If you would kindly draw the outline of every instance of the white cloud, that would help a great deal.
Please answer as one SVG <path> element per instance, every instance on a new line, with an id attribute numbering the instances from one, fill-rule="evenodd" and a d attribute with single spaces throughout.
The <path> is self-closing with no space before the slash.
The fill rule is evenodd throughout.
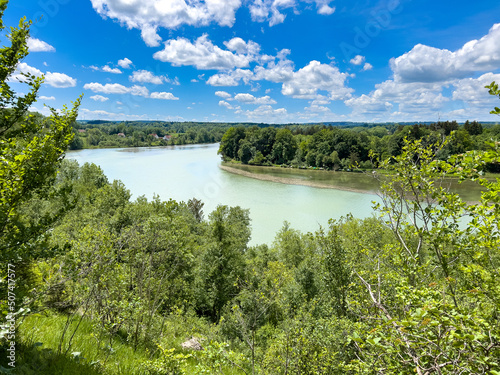
<path id="1" fill-rule="evenodd" d="M 142 115 L 136 115 L 130 114 L 109 112 L 104 110 L 90 110 L 86 108 L 79 108 L 79 119 L 83 118 L 88 119 L 112 120 L 144 120 L 148 119 L 148 115 L 144 114 Z"/>
<path id="2" fill-rule="evenodd" d="M 258 55 L 260 51 L 260 45 L 252 41 L 245 42 L 242 38 L 236 37 L 228 41 L 224 42 L 224 44 L 228 50 L 233 51 L 239 54 Z"/>
<path id="3" fill-rule="evenodd" d="M 419 44 L 410 51 L 397 58 L 391 59 L 391 67 L 394 73 L 394 79 L 398 81 L 407 82 L 444 82 L 453 79 L 460 78 L 464 78 L 474 72 L 493 70 L 500 68 L 500 50 L 498 47 L 500 43 L 500 24 L 496 24 L 488 31 L 490 32 L 479 40 L 473 40 L 467 43 L 460 49 L 454 52 L 444 49 L 440 49 Z"/>
<path id="4" fill-rule="evenodd" d="M 252 55 L 236 54 L 228 50 L 223 50 L 211 42 L 206 34 L 197 39 L 194 43 L 185 38 L 180 37 L 166 41 L 164 49 L 155 53 L 153 57 L 158 60 L 165 62 L 169 62 L 175 66 L 193 66 L 199 69 L 227 70 L 235 68 L 247 67 L 254 58 Z"/>
<path id="5" fill-rule="evenodd" d="M 99 95 L 93 95 L 95 96 L 90 96 L 90 100 L 91 99 L 95 101 L 105 102 L 106 101 L 110 99 L 107 97 L 106 97 Z"/>
<path id="6" fill-rule="evenodd" d="M 17 80 L 24 81 L 25 77 L 21 73 L 33 75 L 39 77 L 44 76 L 44 84 L 54 87 L 59 88 L 76 87 L 77 80 L 63 73 L 52 72 L 48 72 L 44 73 L 38 69 L 30 66 L 23 62 L 18 64 L 14 73 L 10 78 L 10 80 Z"/>
<path id="7" fill-rule="evenodd" d="M 430 119 L 434 118 L 444 110 L 444 104 L 451 100 L 442 94 L 443 85 L 438 83 L 409 83 L 399 82 L 392 80 L 388 80 L 376 85 L 374 90 L 367 95 L 364 94 L 358 97 L 348 99 L 344 103 L 353 109 L 352 117 L 356 119 L 360 119 L 372 121 L 386 121 L 403 120 L 408 121 Z"/>
<path id="8" fill-rule="evenodd" d="M 129 69 L 132 62 L 130 59 L 126 58 L 118 60 L 118 65 L 124 69 Z"/>
<path id="9" fill-rule="evenodd" d="M 57 99 L 53 96 L 47 97 L 49 96 L 40 96 L 39 99 L 41 100 L 45 100 L 50 101 L 55 100 Z"/>
<path id="10" fill-rule="evenodd" d="M 179 98 L 174 96 L 172 93 L 166 92 L 152 92 L 150 96 L 150 98 L 154 99 L 171 100 L 178 100 Z"/>
<path id="11" fill-rule="evenodd" d="M 325 15 L 332 15 L 335 11 L 335 7 L 330 7 L 329 4 L 331 0 L 260 0 L 255 0 L 249 4 L 250 13 L 254 21 L 260 22 L 264 22 L 268 21 L 270 26 L 272 26 L 284 22 L 286 15 L 281 12 L 292 7 L 297 14 L 298 11 L 298 5 L 300 2 L 311 3 L 316 3 L 318 14 Z"/>
<path id="12" fill-rule="evenodd" d="M 60 88 L 75 87 L 77 82 L 77 80 L 63 73 L 51 72 L 47 72 L 45 75 L 45 83 L 53 87 Z"/>
<path id="13" fill-rule="evenodd" d="M 217 91 L 216 90 L 215 95 L 226 99 L 231 98 L 232 95 L 224 91 Z"/>
<path id="14" fill-rule="evenodd" d="M 199 1 L 181 0 L 144 0 L 140 1 L 120 0 L 91 0 L 94 9 L 104 18 L 116 19 L 129 28 L 141 29 L 141 34 L 146 43 L 151 46 L 158 46 L 161 39 L 156 30 L 161 27 L 166 28 L 176 28 L 184 24 L 194 26 L 205 26 L 213 22 L 223 26 L 232 26 L 235 20 L 235 12 L 241 5 L 241 0 L 207 0 L 203 2 Z"/>
<path id="15" fill-rule="evenodd" d="M 29 52 L 55 52 L 56 50 L 54 47 L 47 43 L 41 40 L 31 37 L 29 37 L 27 41 Z"/>
<path id="16" fill-rule="evenodd" d="M 102 71 L 115 74 L 120 74 L 123 72 L 120 69 L 116 68 L 112 68 L 107 65 L 105 65 L 102 69 Z"/>
<path id="17" fill-rule="evenodd" d="M 247 104 L 257 104 L 261 105 L 266 104 L 276 104 L 276 101 L 272 99 L 268 96 L 267 95 L 263 97 L 258 98 L 250 94 L 246 93 L 240 93 L 236 95 L 235 95 L 234 99 L 240 102 Z"/>
<path id="18" fill-rule="evenodd" d="M 231 110 L 235 108 L 229 103 L 223 100 L 220 100 L 218 104 L 219 106 L 223 106 L 227 108 L 227 109 L 231 109 Z"/>
<path id="19" fill-rule="evenodd" d="M 393 104 L 388 101 L 377 99 L 372 96 L 368 96 L 364 94 L 359 97 L 355 98 L 351 98 L 345 101 L 346 105 L 353 108 L 355 112 L 364 114 L 369 115 L 377 114 L 381 112 L 388 112 L 393 108 Z"/>
<path id="20" fill-rule="evenodd" d="M 369 63 L 365 63 L 363 67 L 363 71 L 367 71 L 373 69 L 373 66 Z"/>
<path id="21" fill-rule="evenodd" d="M 318 10 L 318 13 L 322 15 L 330 15 L 334 13 L 335 11 L 335 7 L 331 7 L 328 5 L 326 4 L 324 4 L 320 6 Z"/>
<path id="22" fill-rule="evenodd" d="M 310 3 L 316 4 L 318 14 L 325 15 L 332 15 L 336 8 L 330 6 L 331 0 L 207 0 L 203 1 L 195 0 L 91 0 L 94 10 L 104 18 L 117 20 L 128 28 L 141 29 L 141 35 L 146 44 L 150 46 L 158 46 L 161 41 L 158 31 L 160 28 L 175 29 L 183 25 L 188 25 L 197 27 L 204 26 L 214 23 L 220 26 L 232 27 L 235 22 L 236 11 L 244 4 L 248 9 L 253 20 L 259 22 L 268 22 L 272 26 L 283 22 L 286 16 L 281 12 L 290 8 L 298 14 L 299 3 L 305 3 L 307 8 Z"/>
<path id="23" fill-rule="evenodd" d="M 141 36 L 147 46 L 152 47 L 159 47 L 162 40 L 162 38 L 158 35 L 157 30 L 157 26 L 147 24 L 142 27 L 141 32 Z"/>
<path id="24" fill-rule="evenodd" d="M 478 107 L 487 113 L 487 108 L 493 108 L 494 105 L 498 106 L 498 99 L 490 95 L 485 87 L 493 81 L 500 82 L 500 74 L 487 73 L 477 78 L 467 78 L 455 81 L 453 85 L 455 88 L 452 95 L 453 100 L 461 101 L 465 103 L 469 106 Z"/>
<path id="25" fill-rule="evenodd" d="M 99 83 L 91 82 L 93 83 L 88 83 L 84 85 L 84 89 L 90 90 L 94 92 L 99 93 L 97 92 L 108 94 L 131 94 L 137 96 L 149 97 L 149 92 L 146 87 L 142 86 L 135 85 L 131 87 L 127 87 L 120 84 L 107 84 L 103 85 Z"/>
<path id="26" fill-rule="evenodd" d="M 294 71 L 294 67 L 292 61 L 286 58 L 286 55 L 291 52 L 288 50 L 283 50 L 278 53 L 278 64 L 273 61 L 269 62 L 266 67 L 262 66 L 257 66 L 254 70 L 255 75 L 254 78 L 256 80 L 265 80 L 277 83 L 282 83 L 287 81 L 291 79 L 293 75 Z"/>
<path id="27" fill-rule="evenodd" d="M 152 72 L 145 70 L 141 70 L 137 71 L 134 71 L 132 75 L 129 77 L 132 82 L 136 82 L 157 84 L 162 84 L 165 82 L 169 82 L 168 78 L 164 76 L 157 76 L 152 73 Z"/>
<path id="28" fill-rule="evenodd" d="M 313 60 L 308 65 L 293 73 L 292 77 L 287 81 L 283 83 L 282 92 L 284 95 L 291 96 L 295 98 L 312 99 L 318 97 L 318 90 L 323 90 L 329 92 L 331 100 L 340 100 L 349 97 L 354 90 L 345 86 L 345 82 L 348 76 L 346 73 L 341 73 L 337 67 L 321 63 L 317 61 Z"/>
<path id="29" fill-rule="evenodd" d="M 16 70 L 12 75 L 10 78 L 11 81 L 24 81 L 25 79 L 26 78 L 22 75 L 24 74 L 35 75 L 33 76 L 39 77 L 43 76 L 43 73 L 39 69 L 32 67 L 27 64 L 23 62 L 22 62 L 17 65 Z"/>
<path id="30" fill-rule="evenodd" d="M 207 80 L 207 84 L 214 86 L 238 86 L 240 81 L 242 80 L 247 83 L 252 79 L 253 75 L 252 71 L 244 69 L 237 69 L 225 74 L 217 74 L 212 76 Z"/>
<path id="31" fill-rule="evenodd" d="M 364 63 L 366 59 L 365 58 L 365 57 L 360 55 L 356 55 L 353 59 L 350 60 L 350 63 L 354 65 L 360 65 Z"/>
<path id="32" fill-rule="evenodd" d="M 246 116 L 251 120 L 256 120 L 268 122 L 287 122 L 286 118 L 287 118 L 288 114 L 287 110 L 284 108 L 273 109 L 270 105 L 262 105 L 254 110 L 241 111 Z"/>

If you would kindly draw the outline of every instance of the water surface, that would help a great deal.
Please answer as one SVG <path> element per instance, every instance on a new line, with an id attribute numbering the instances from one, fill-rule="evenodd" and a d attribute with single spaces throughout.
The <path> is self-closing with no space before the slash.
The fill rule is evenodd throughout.
<path id="1" fill-rule="evenodd" d="M 120 179 L 131 192 L 133 199 L 143 195 L 150 199 L 156 194 L 163 200 L 174 199 L 180 201 L 186 201 L 194 197 L 204 202 L 205 217 L 220 204 L 250 209 L 250 214 L 252 229 L 251 245 L 263 243 L 271 244 L 275 235 L 282 226 L 284 221 L 288 221 L 292 227 L 305 232 L 318 230 L 320 226 L 326 227 L 330 218 L 338 219 L 350 213 L 359 219 L 373 215 L 372 202 L 380 200 L 377 195 L 330 189 L 325 189 L 263 181 L 237 175 L 219 169 L 220 157 L 217 153 L 218 144 L 143 148 L 100 149 L 72 151 L 67 153 L 67 158 L 76 160 L 81 164 L 88 162 L 97 164 L 101 167 L 109 180 Z"/>

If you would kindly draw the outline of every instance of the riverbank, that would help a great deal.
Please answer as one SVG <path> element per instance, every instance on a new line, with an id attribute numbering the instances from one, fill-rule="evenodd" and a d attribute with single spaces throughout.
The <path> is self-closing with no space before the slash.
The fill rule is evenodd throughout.
<path id="1" fill-rule="evenodd" d="M 292 170 L 294 174 L 304 173 L 303 178 L 290 177 L 286 176 L 276 176 L 278 174 L 289 171 L 282 168 L 274 167 L 241 166 L 229 165 L 225 162 L 218 166 L 225 171 L 235 174 L 264 181 L 268 181 L 285 184 L 306 186 L 324 189 L 333 189 L 353 192 L 367 194 L 377 194 L 379 183 L 376 178 L 368 174 L 359 174 L 349 173 L 349 178 L 345 178 L 345 172 L 312 171 L 318 173 L 328 174 L 332 177 L 338 177 L 337 179 L 333 178 L 320 180 L 311 180 L 308 175 L 311 171 Z M 353 186 L 353 179 L 364 180 L 360 181 L 365 188 Z M 262 168 L 266 168 L 269 172 L 274 172 L 275 174 L 265 173 L 260 172 Z M 367 181 L 372 185 L 368 187 Z"/>
<path id="2" fill-rule="evenodd" d="M 253 166 L 223 162 L 219 167 L 225 171 L 242 176 L 264 181 L 269 181 L 283 184 L 307 186 L 324 189 L 332 189 L 367 194 L 377 194 L 380 189 L 380 183 L 379 179 L 381 175 L 376 175 L 370 172 L 361 173 L 345 172 L 336 172 L 320 170 L 306 170 L 265 166 Z M 466 181 L 461 184 L 459 179 L 454 177 L 449 177 L 444 182 L 446 187 L 460 195 L 463 200 L 469 204 L 473 204 L 478 203 L 482 190 L 481 186 L 471 181 Z M 488 176 L 488 179 L 494 180 L 496 176 Z"/>

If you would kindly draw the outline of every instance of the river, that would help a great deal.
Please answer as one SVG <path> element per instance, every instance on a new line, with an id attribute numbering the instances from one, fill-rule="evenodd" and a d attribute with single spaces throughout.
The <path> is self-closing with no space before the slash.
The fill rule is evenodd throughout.
<path id="1" fill-rule="evenodd" d="M 73 151 L 67 152 L 67 158 L 77 160 L 81 166 L 85 162 L 95 163 L 100 166 L 110 181 L 117 179 L 122 181 L 130 191 L 133 199 L 143 195 L 150 199 L 156 194 L 163 200 L 173 199 L 179 201 L 186 201 L 194 197 L 203 201 L 205 217 L 220 204 L 250 209 L 252 232 L 251 245 L 264 243 L 271 244 L 284 221 L 288 221 L 292 227 L 303 232 L 315 231 L 327 225 L 330 218 L 337 219 L 350 213 L 356 218 L 363 218 L 373 215 L 373 201 L 381 202 L 376 194 L 285 184 L 255 179 L 227 172 L 219 168 L 221 161 L 217 154 L 218 144 L 145 148 L 99 149 Z M 351 174 L 347 187 L 356 190 L 357 186 L 355 175 Z M 366 176 L 359 179 L 359 189 L 363 190 L 367 188 Z"/>

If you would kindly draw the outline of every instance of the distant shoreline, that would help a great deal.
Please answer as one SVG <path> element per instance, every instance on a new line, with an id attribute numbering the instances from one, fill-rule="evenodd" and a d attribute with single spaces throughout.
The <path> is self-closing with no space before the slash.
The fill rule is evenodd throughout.
<path id="1" fill-rule="evenodd" d="M 313 181 L 306 181 L 301 179 L 293 178 L 287 178 L 272 176 L 270 175 L 253 173 L 236 168 L 221 164 L 219 167 L 223 170 L 235 174 L 259 180 L 268 181 L 285 184 L 292 185 L 298 185 L 318 188 L 325 189 L 329 189 L 340 190 L 358 193 L 368 194 L 377 195 L 373 190 L 369 190 L 359 189 L 336 185 L 327 184 L 319 182 Z"/>

